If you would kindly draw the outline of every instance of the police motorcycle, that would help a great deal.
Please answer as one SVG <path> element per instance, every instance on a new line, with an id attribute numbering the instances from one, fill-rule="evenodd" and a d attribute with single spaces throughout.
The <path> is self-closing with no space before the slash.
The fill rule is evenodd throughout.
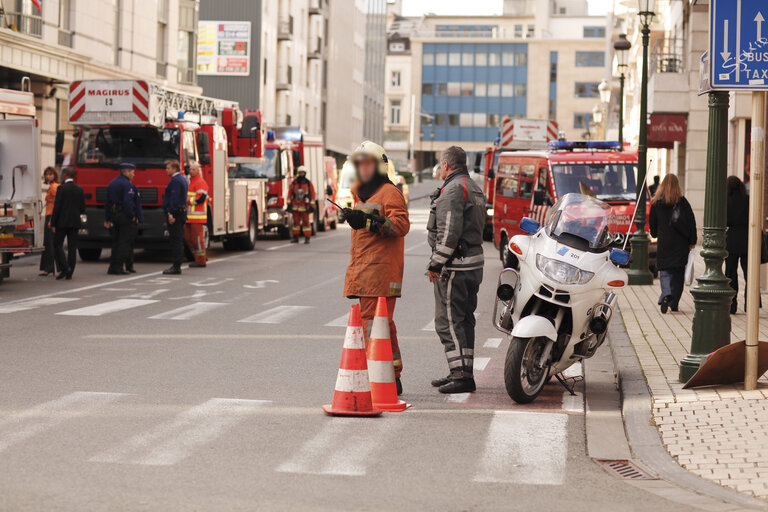
<path id="1" fill-rule="evenodd" d="M 611 247 L 617 240 L 608 229 L 611 213 L 610 206 L 596 198 L 581 194 L 572 193 L 564 196 L 553 205 L 542 228 L 536 220 L 525 218 L 521 219 L 520 228 L 530 235 L 516 235 L 509 242 L 509 250 L 515 254 L 519 262 L 518 268 L 506 268 L 500 273 L 493 313 L 494 326 L 508 337 L 510 342 L 505 362 L 504 377 L 506 390 L 514 401 L 521 404 L 533 402 L 553 375 L 572 395 L 577 378 L 566 378 L 562 373 L 575 363 L 593 356 L 605 339 L 609 323 L 617 304 L 615 290 L 626 286 L 628 274 L 618 266 L 628 264 L 629 252 Z"/>

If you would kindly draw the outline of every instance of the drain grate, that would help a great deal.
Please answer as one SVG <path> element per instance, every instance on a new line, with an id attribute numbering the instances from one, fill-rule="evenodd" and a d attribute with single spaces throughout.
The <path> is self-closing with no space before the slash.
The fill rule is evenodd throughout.
<path id="1" fill-rule="evenodd" d="M 613 473 L 620 478 L 630 480 L 656 480 L 658 479 L 642 469 L 630 461 L 626 460 L 595 460 L 608 471 Z"/>

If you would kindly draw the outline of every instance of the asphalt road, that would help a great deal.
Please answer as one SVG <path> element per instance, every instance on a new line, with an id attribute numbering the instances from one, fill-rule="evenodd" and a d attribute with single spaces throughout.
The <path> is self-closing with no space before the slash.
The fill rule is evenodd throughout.
<path id="1" fill-rule="evenodd" d="M 276 240 L 260 241 L 252 253 L 228 253 L 214 247 L 209 268 L 185 270 L 182 276 L 162 277 L 163 254 L 141 254 L 137 261 L 138 276 L 106 276 L 107 262 L 79 263 L 72 282 L 37 277 L 36 260 L 19 260 L 11 279 L 0 284 L 0 511 L 202 510 L 558 510 L 687 510 L 615 479 L 586 456 L 583 397 L 569 397 L 558 384 L 549 384 L 539 401 L 524 407 L 514 405 L 504 392 L 501 373 L 507 344 L 490 324 L 493 291 L 500 263 L 489 243 L 479 310 L 476 356 L 478 390 L 474 395 L 442 396 L 430 386 L 429 379 L 447 373 L 442 348 L 431 328 L 434 298 L 423 272 L 429 251 L 425 241 L 426 201 L 412 203 L 412 229 L 406 240 L 406 277 L 396 314 L 404 361 L 404 398 L 414 406 L 406 412 L 373 419 L 327 418 L 319 407 L 331 400 L 350 301 L 341 296 L 350 235 L 346 226 L 314 238 L 310 247 Z"/>

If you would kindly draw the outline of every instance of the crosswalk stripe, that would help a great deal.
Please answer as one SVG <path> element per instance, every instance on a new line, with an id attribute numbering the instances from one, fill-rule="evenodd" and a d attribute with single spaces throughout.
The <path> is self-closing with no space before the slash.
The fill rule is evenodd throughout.
<path id="1" fill-rule="evenodd" d="M 57 305 L 79 300 L 79 298 L 63 297 L 45 297 L 35 300 L 29 300 L 11 304 L 9 304 L 0 308 L 0 314 L 7 314 L 30 310 L 45 306 Z"/>
<path id="2" fill-rule="evenodd" d="M 115 401 L 126 395 L 121 393 L 76 392 L 16 413 L 5 419 L 0 419 L 0 452 L 31 437 L 51 429 L 70 419 L 86 416 L 102 406 Z"/>
<path id="3" fill-rule="evenodd" d="M 313 308 L 308 306 L 289 306 L 278 306 L 254 315 L 238 321 L 240 322 L 249 323 L 279 324 L 302 312 Z"/>
<path id="4" fill-rule="evenodd" d="M 90 306 L 56 313 L 57 315 L 74 316 L 91 316 L 95 317 L 134 308 L 157 303 L 159 300 L 133 299 L 119 299 Z"/>
<path id="5" fill-rule="evenodd" d="M 277 472 L 328 475 L 361 476 L 366 475 L 367 463 L 375 459 L 374 452 L 377 448 L 382 449 L 390 444 L 383 437 L 390 436 L 400 428 L 402 422 L 390 421 L 386 418 L 367 423 L 366 429 L 362 429 L 360 419 L 348 418 L 337 418 L 332 421 L 327 422 L 323 429 L 313 438 L 307 441 L 295 455 L 277 468 Z"/>
<path id="6" fill-rule="evenodd" d="M 457 403 L 462 403 L 466 402 L 469 397 L 470 397 L 471 393 L 457 393 L 453 394 L 449 394 L 446 398 L 446 402 Z"/>
<path id="7" fill-rule="evenodd" d="M 491 358 L 489 357 L 475 357 L 474 359 L 473 366 L 475 370 L 482 371 L 485 369 Z"/>
<path id="8" fill-rule="evenodd" d="M 498 348 L 502 342 L 502 338 L 488 338 L 485 342 L 483 346 L 485 347 L 483 348 Z"/>
<path id="9" fill-rule="evenodd" d="M 480 482 L 526 484 L 539 485 L 563 485 L 565 476 L 567 449 L 566 441 L 568 414 L 509 411 L 496 411 L 489 427 L 484 453 L 473 481 Z"/>
<path id="10" fill-rule="evenodd" d="M 349 314 L 345 312 L 345 314 L 325 324 L 326 327 L 346 327 L 348 323 L 348 318 Z"/>
<path id="11" fill-rule="evenodd" d="M 422 331 L 429 331 L 434 332 L 435 330 L 435 323 L 433 318 L 424 328 L 423 326 Z"/>
<path id="12" fill-rule="evenodd" d="M 196 302 L 156 315 L 149 317 L 150 319 L 171 320 L 186 320 L 198 317 L 204 313 L 218 308 L 227 304 L 226 303 L 206 302 Z"/>
<path id="13" fill-rule="evenodd" d="M 261 400 L 249 400 L 214 398 L 179 414 L 174 418 L 146 432 L 137 435 L 118 446 L 93 457 L 89 461 L 96 462 L 134 464 L 158 466 L 172 465 L 186 458 L 196 449 L 214 440 L 243 420 L 256 409 L 269 401 Z"/>

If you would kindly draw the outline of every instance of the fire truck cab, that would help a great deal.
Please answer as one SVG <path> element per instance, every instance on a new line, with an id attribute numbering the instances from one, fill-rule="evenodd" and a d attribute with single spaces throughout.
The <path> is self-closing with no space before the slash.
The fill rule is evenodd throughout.
<path id="1" fill-rule="evenodd" d="M 494 190 L 493 217 L 494 243 L 505 267 L 517 268 L 516 256 L 509 249 L 509 241 L 513 235 L 526 234 L 520 228 L 521 218 L 528 217 L 543 223 L 550 208 L 559 198 L 569 193 L 582 193 L 594 196 L 610 205 L 613 217 L 610 229 L 616 235 L 625 236 L 629 230 L 635 206 L 637 158 L 636 153 L 620 151 L 618 143 L 600 141 L 580 142 L 557 141 L 550 143 L 549 151 L 500 152 Z M 651 243 L 651 266 L 654 270 L 656 244 Z"/>

